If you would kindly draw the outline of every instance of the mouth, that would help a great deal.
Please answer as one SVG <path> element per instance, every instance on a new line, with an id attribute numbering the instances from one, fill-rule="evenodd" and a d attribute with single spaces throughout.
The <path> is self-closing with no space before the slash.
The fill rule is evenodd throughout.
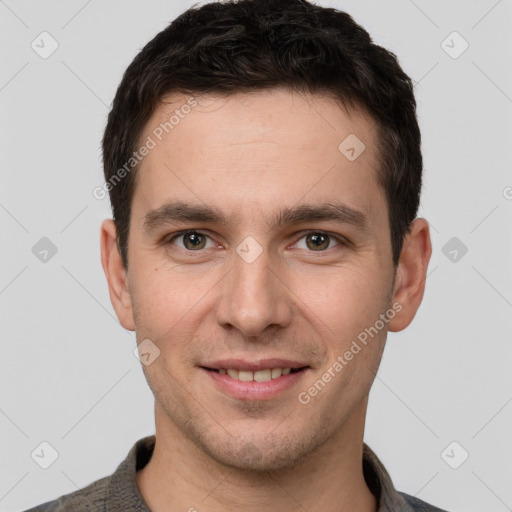
<path id="1" fill-rule="evenodd" d="M 214 386 L 216 390 L 233 399 L 240 401 L 268 401 L 283 396 L 289 396 L 285 393 L 298 386 L 312 370 L 311 366 L 281 367 L 266 368 L 259 365 L 259 369 L 255 370 L 244 368 L 212 368 L 208 366 L 198 367 Z"/>
<path id="2" fill-rule="evenodd" d="M 249 382 L 253 381 L 258 382 L 268 382 L 282 377 L 287 375 L 301 372 L 309 368 L 309 365 L 297 368 L 268 368 L 255 371 L 231 368 L 216 368 L 200 367 L 208 371 L 218 373 L 216 374 L 224 375 L 234 380 L 245 382 Z"/>

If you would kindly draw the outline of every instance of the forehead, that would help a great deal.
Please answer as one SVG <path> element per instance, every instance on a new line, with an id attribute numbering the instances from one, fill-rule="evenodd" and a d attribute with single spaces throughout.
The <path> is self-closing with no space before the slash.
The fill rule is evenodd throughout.
<path id="1" fill-rule="evenodd" d="M 307 202 L 329 201 L 342 196 L 355 208 L 369 212 L 382 207 L 383 194 L 377 182 L 378 156 L 376 145 L 377 129 L 375 122 L 362 111 L 348 110 L 333 99 L 319 95 L 307 95 L 282 89 L 217 96 L 171 94 L 160 104 L 146 125 L 140 137 L 141 142 L 151 139 L 153 147 L 140 163 L 134 200 L 142 201 L 142 209 L 153 209 L 173 198 L 216 205 L 234 214 L 251 207 L 252 214 L 277 204 L 291 206 L 307 197 Z"/>

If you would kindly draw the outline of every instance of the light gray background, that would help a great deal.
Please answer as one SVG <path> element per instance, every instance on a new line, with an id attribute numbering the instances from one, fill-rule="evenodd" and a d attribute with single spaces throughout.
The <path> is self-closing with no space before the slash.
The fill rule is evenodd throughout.
<path id="1" fill-rule="evenodd" d="M 154 432 L 153 398 L 134 353 L 135 335 L 121 328 L 111 306 L 99 254 L 99 223 L 110 214 L 108 200 L 95 200 L 92 189 L 103 184 L 100 144 L 108 110 L 124 70 L 145 44 L 193 1 L 26 1 L 0 0 L 0 140 L 1 148 L 0 231 L 1 243 L 0 288 L 1 341 L 0 426 L 1 432 L 0 511 L 19 511 L 75 490 L 113 472 L 136 440 Z M 399 489 L 454 512 L 512 510 L 512 385 L 510 368 L 512 359 L 512 179 L 510 154 L 512 109 L 512 1 L 331 0 L 316 3 L 346 10 L 371 33 L 375 41 L 396 53 L 405 71 L 415 80 L 423 140 L 425 183 L 420 214 L 431 222 L 433 249 L 424 301 L 412 325 L 403 332 L 389 335 L 387 348 L 370 399 L 365 439 L 383 461 Z M 47 470 L 39 467 L 30 454 L 45 440 L 56 449 L 60 456 Z M 45 30 L 60 44 L 51 56 L 43 60 L 30 45 Z M 468 50 L 453 59 L 440 44 L 455 30 L 470 44 Z M 42 263 L 31 250 L 42 237 L 49 237 L 59 251 Z M 454 236 L 467 247 L 467 254 L 445 255 L 442 248 Z M 453 36 L 446 41 L 452 54 L 460 52 L 463 41 Z M 446 464 L 460 461 L 464 449 L 470 456 L 457 470 Z M 460 446 L 443 458 L 440 453 L 455 440 Z"/>

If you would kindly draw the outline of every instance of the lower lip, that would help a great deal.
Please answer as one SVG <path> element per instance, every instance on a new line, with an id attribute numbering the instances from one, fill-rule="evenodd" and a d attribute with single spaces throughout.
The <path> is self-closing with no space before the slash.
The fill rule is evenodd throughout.
<path id="1" fill-rule="evenodd" d="M 216 385 L 224 392 L 239 400 L 262 400 L 274 398 L 279 394 L 289 389 L 297 383 L 307 372 L 309 368 L 306 368 L 298 372 L 290 373 L 266 382 L 246 381 L 235 380 L 226 374 L 221 374 L 215 371 L 200 368 L 211 377 Z"/>

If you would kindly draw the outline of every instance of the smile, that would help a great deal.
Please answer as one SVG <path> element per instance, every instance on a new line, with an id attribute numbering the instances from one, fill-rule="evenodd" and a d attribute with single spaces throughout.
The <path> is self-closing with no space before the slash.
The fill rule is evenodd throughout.
<path id="1" fill-rule="evenodd" d="M 224 394 L 239 400 L 268 400 L 278 396 L 278 395 L 291 388 L 312 369 L 307 366 L 299 368 L 271 368 L 255 371 L 230 369 L 213 369 L 204 367 L 200 367 L 213 382 L 216 388 Z"/>
<path id="2" fill-rule="evenodd" d="M 245 382 L 255 381 L 258 382 L 267 382 L 280 377 L 283 375 L 287 375 L 291 373 L 296 373 L 304 368 L 271 368 L 252 372 L 252 371 L 233 369 L 232 368 L 226 369 L 220 368 L 222 369 L 209 369 L 213 371 L 216 371 L 222 375 L 227 375 L 233 379 Z"/>

